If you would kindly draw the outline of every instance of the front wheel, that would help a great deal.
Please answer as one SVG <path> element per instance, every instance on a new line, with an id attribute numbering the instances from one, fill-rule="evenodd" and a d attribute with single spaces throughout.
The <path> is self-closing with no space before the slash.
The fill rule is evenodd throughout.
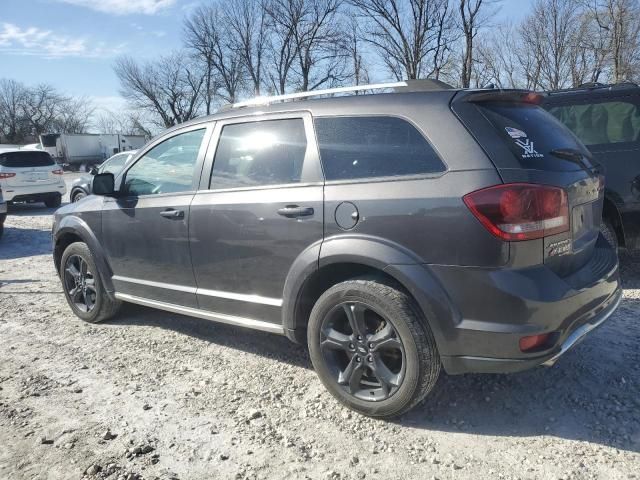
<path id="1" fill-rule="evenodd" d="M 92 323 L 96 323 L 107 319 L 116 314 L 120 306 L 120 302 L 109 297 L 105 290 L 95 263 L 87 244 L 80 242 L 75 242 L 68 246 L 63 253 L 60 266 L 60 275 L 65 296 L 69 305 L 74 313 L 83 320 Z"/>
<path id="2" fill-rule="evenodd" d="M 74 203 L 79 201 L 87 196 L 87 195 L 84 191 L 80 190 L 73 194 L 72 201 Z"/>
<path id="3" fill-rule="evenodd" d="M 308 343 L 312 362 L 319 377 L 325 386 L 337 399 L 350 408 L 368 416 L 386 418 L 397 416 L 409 410 L 426 397 L 433 388 L 440 373 L 441 363 L 433 335 L 414 301 L 404 292 L 391 286 L 369 279 L 358 279 L 340 283 L 330 288 L 320 297 L 312 310 L 308 327 Z"/>

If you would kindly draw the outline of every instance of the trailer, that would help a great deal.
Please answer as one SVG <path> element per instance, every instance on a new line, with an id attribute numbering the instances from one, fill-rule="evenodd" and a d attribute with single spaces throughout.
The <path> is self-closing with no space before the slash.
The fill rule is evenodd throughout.
<path id="1" fill-rule="evenodd" d="M 72 170 L 79 170 L 81 166 L 86 170 L 92 165 L 100 164 L 115 153 L 138 149 L 146 144 L 147 138 L 143 135 L 99 134 L 44 134 L 39 137 L 43 148 L 60 164 L 67 166 Z"/>

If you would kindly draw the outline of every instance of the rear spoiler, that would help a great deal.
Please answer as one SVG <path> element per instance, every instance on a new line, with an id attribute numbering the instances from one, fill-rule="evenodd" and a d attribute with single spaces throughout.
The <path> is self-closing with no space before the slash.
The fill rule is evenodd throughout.
<path id="1" fill-rule="evenodd" d="M 470 92 L 465 95 L 463 99 L 466 102 L 475 103 L 496 102 L 523 103 L 537 105 L 541 104 L 547 94 L 526 90 L 485 90 L 481 91 Z"/>

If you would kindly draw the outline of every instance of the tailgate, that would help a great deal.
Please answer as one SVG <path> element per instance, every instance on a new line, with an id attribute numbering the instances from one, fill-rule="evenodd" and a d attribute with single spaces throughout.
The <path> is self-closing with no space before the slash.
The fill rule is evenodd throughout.
<path id="1" fill-rule="evenodd" d="M 529 92 L 505 91 L 476 93 L 463 92 L 463 99 L 454 100 L 452 108 L 488 154 L 505 183 L 523 182 L 550 185 L 561 187 L 567 192 L 570 223 L 570 231 L 543 238 L 543 262 L 561 276 L 570 275 L 588 262 L 593 253 L 599 233 L 602 214 L 604 181 L 588 150 L 564 125 L 538 105 L 542 97 Z"/>

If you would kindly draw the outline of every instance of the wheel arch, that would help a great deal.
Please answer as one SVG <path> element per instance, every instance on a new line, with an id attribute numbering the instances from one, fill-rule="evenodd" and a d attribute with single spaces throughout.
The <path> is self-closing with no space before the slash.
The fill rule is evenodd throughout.
<path id="1" fill-rule="evenodd" d="M 613 227 L 616 234 L 619 246 L 624 248 L 626 245 L 625 234 L 622 219 L 619 210 L 615 201 L 611 195 L 605 195 L 603 206 L 603 219 L 608 220 Z"/>
<path id="2" fill-rule="evenodd" d="M 452 306 L 449 298 L 426 265 L 421 264 L 417 257 L 400 246 L 379 238 L 362 236 L 346 236 L 328 240 L 321 244 L 315 245 L 299 256 L 290 271 L 285 284 L 282 309 L 283 323 L 287 336 L 295 342 L 302 343 L 306 342 L 306 327 L 311 309 L 322 293 L 335 284 L 357 277 L 368 276 L 379 278 L 383 282 L 397 287 L 403 290 L 415 300 L 421 312 L 431 328 L 439 348 L 446 343 L 446 330 L 459 321 L 459 314 Z"/>
<path id="3" fill-rule="evenodd" d="M 108 295 L 113 298 L 114 291 L 113 284 L 111 280 L 113 273 L 97 238 L 94 233 L 86 222 L 79 218 L 74 216 L 68 216 L 62 218 L 54 233 L 53 250 L 54 262 L 56 270 L 60 276 L 61 261 L 64 250 L 72 243 L 79 241 L 87 244 L 95 262 L 103 284 Z"/>

